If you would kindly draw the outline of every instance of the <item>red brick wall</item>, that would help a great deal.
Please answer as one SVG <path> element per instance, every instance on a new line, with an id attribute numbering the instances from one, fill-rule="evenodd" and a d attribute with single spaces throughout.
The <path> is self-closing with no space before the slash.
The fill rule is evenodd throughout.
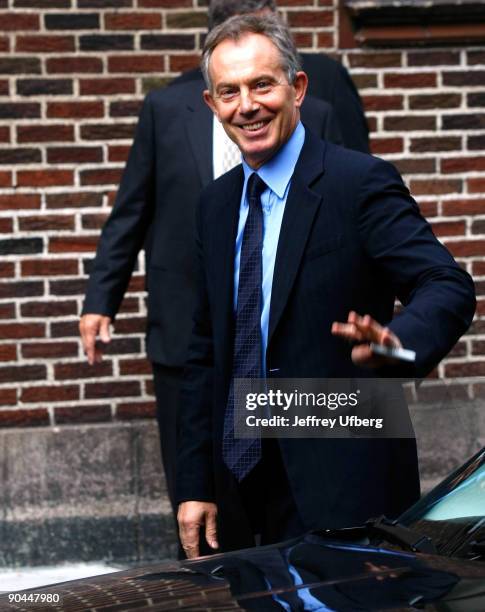
<path id="1" fill-rule="evenodd" d="M 93 369 L 85 364 L 77 334 L 77 324 L 87 272 L 101 226 L 110 209 L 144 92 L 196 64 L 207 19 L 203 0 L 0 0 L 0 279 L 0 426 L 55 425 L 146 417 L 153 414 L 149 364 L 143 359 L 144 302 L 142 261 L 134 277 L 117 322 L 115 336 L 104 362 Z M 480 376 L 485 374 L 485 319 L 485 137 L 485 48 L 419 48 L 384 50 L 338 49 L 336 30 L 339 15 L 332 0 L 294 0 L 280 3 L 301 48 L 338 53 L 350 68 L 366 104 L 374 152 L 397 163 L 439 236 L 475 277 L 480 297 L 476 324 L 439 369 L 442 376 Z"/>

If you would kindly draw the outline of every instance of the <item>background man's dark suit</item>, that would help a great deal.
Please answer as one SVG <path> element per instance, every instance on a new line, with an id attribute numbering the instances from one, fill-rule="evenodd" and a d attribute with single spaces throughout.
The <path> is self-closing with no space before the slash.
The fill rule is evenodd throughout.
<path id="1" fill-rule="evenodd" d="M 100 313 L 115 318 L 130 278 L 139 250 L 145 245 L 148 300 L 147 343 L 148 358 L 153 362 L 158 397 L 163 398 L 163 406 L 157 405 L 163 456 L 170 497 L 173 502 L 174 488 L 175 425 L 180 370 L 184 363 L 191 329 L 195 297 L 194 265 L 195 261 L 195 212 L 201 189 L 212 181 L 212 113 L 202 99 L 203 80 L 192 81 L 150 93 L 146 98 L 141 112 L 136 134 L 112 213 L 104 226 L 88 283 L 83 313 Z M 302 110 L 307 125 L 321 137 L 339 142 L 340 137 L 329 104 L 308 97 Z"/>
<path id="2" fill-rule="evenodd" d="M 386 162 L 318 141 L 307 129 L 305 143 L 292 179 L 279 239 L 272 288 L 266 372 L 275 371 L 281 378 L 328 378 L 369 376 L 368 371 L 357 368 L 350 359 L 351 346 L 331 333 L 332 321 L 345 321 L 350 310 L 369 315 L 392 330 L 405 346 L 418 354 L 414 368 L 392 368 L 394 375 L 424 376 L 440 361 L 470 324 L 474 310 L 474 289 L 470 277 L 458 267 L 447 250 L 437 242 L 395 169 Z M 181 437 L 177 486 L 178 500 L 216 501 L 219 512 L 219 542 L 223 549 L 243 547 L 253 543 L 234 479 L 222 460 L 223 422 L 232 367 L 234 248 L 243 178 L 242 168 L 237 167 L 204 190 L 198 212 L 199 256 L 201 267 L 198 302 L 186 376 L 182 390 Z M 306 529 L 357 524 L 378 513 L 396 516 L 420 495 L 414 439 L 349 440 L 280 439 L 280 449 L 298 512 Z M 393 303 L 396 295 L 406 307 L 393 320 Z"/>

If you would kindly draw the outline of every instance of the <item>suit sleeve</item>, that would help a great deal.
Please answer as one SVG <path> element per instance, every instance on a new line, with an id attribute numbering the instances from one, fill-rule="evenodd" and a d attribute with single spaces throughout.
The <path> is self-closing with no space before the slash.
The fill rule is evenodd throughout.
<path id="1" fill-rule="evenodd" d="M 388 326 L 398 337 L 405 348 L 416 351 L 417 357 L 414 366 L 399 366 L 399 373 L 394 367 L 387 370 L 395 376 L 412 376 L 418 378 L 426 376 L 451 349 L 471 323 L 476 305 L 473 281 L 465 271 L 460 268 L 446 248 L 435 237 L 430 226 L 421 215 L 417 205 L 410 195 L 398 173 L 391 164 L 378 160 L 363 181 L 360 200 L 357 211 L 360 236 L 365 250 L 383 271 L 385 279 L 391 286 L 404 307 Z"/>
<path id="2" fill-rule="evenodd" d="M 344 146 L 351 149 L 369 154 L 369 131 L 360 96 L 348 72 L 344 66 L 339 65 L 335 73 L 334 94 L 333 98 L 331 102 L 335 110 L 337 120 L 341 130 Z"/>
<path id="3" fill-rule="evenodd" d="M 301 119 L 305 126 L 317 136 L 321 139 L 326 140 L 335 144 L 344 146 L 341 130 L 336 117 L 335 112 L 331 104 L 323 100 L 316 98 L 309 94 L 305 99 L 301 111 Z"/>
<path id="4" fill-rule="evenodd" d="M 177 462 L 176 497 L 178 504 L 187 501 L 214 501 L 212 433 L 213 367 L 213 346 L 211 321 L 204 266 L 201 213 L 203 206 L 201 202 L 197 210 L 196 234 L 197 254 L 197 299 L 193 322 L 193 327 L 181 390 L 180 408 L 178 414 Z"/>
<path id="5" fill-rule="evenodd" d="M 145 99 L 140 115 L 134 140 L 122 178 L 113 209 L 103 228 L 87 287 L 83 313 L 96 313 L 114 317 L 117 313 L 130 279 L 138 253 L 142 247 L 154 213 L 154 170 L 155 162 L 154 139 L 154 125 L 150 93 Z"/>
<path id="6" fill-rule="evenodd" d="M 321 137 L 326 140 L 338 145 L 344 146 L 344 142 L 341 130 L 333 108 L 330 104 L 329 104 L 324 127 L 324 132 Z"/>

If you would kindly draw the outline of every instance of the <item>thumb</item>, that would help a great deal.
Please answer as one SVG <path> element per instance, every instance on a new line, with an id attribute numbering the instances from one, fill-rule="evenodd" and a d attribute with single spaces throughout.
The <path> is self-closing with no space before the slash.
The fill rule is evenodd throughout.
<path id="1" fill-rule="evenodd" d="M 380 340 L 380 344 L 391 347 L 402 347 L 401 343 L 395 334 L 387 327 L 382 329 Z"/>
<path id="2" fill-rule="evenodd" d="M 100 324 L 99 332 L 100 340 L 104 343 L 108 343 L 111 341 L 110 328 L 111 319 L 108 317 L 103 317 Z"/>
<path id="3" fill-rule="evenodd" d="M 211 548 L 216 549 L 219 547 L 217 539 L 216 513 L 208 513 L 206 518 L 205 537 L 207 542 Z"/>

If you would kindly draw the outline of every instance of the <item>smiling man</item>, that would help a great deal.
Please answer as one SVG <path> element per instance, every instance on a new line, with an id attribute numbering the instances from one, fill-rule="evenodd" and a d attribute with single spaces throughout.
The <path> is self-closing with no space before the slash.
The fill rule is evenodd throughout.
<path id="1" fill-rule="evenodd" d="M 243 163 L 204 189 L 197 217 L 199 276 L 198 302 L 182 391 L 177 476 L 178 517 L 182 544 L 188 557 L 198 556 L 201 528 L 210 547 L 225 550 L 250 546 L 256 541 L 269 543 L 298 535 L 308 530 L 353 525 L 380 514 L 395 517 L 420 496 L 415 440 L 409 439 L 281 439 L 239 438 L 235 435 L 234 380 L 249 378 L 355 378 L 368 376 L 362 368 L 373 368 L 380 375 L 423 377 L 443 358 L 471 322 L 475 305 L 473 283 L 434 236 L 395 169 L 387 162 L 321 141 L 301 124 L 300 111 L 307 85 L 290 34 L 278 18 L 233 17 L 207 36 L 202 65 L 207 87 L 204 98 L 243 155 Z M 416 352 L 416 363 L 407 367 L 371 351 L 370 342 L 408 348 Z M 392 317 L 396 296 L 405 305 L 399 316 Z M 356 348 L 344 340 L 357 341 Z"/>

